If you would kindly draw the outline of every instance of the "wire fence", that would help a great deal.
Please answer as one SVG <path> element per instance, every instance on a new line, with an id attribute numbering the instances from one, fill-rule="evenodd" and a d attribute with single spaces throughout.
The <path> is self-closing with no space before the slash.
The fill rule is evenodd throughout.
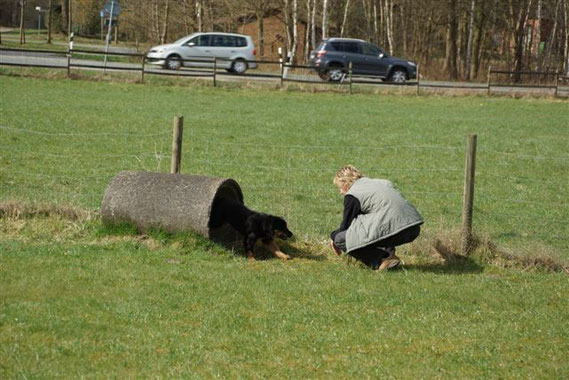
<path id="1" fill-rule="evenodd" d="M 358 156 L 360 170 L 370 176 L 389 178 L 400 188 L 406 197 L 419 208 L 427 221 L 426 228 L 435 231 L 459 227 L 462 207 L 464 172 L 464 147 L 439 145 L 332 145 L 251 143 L 230 140 L 226 138 L 211 139 L 206 132 L 188 128 L 184 136 L 182 172 L 235 179 L 243 189 L 246 204 L 253 208 L 285 216 L 300 231 L 299 236 L 311 239 L 325 238 L 341 221 L 341 197 L 331 184 L 336 169 Z M 91 209 L 99 209 L 106 186 L 120 170 L 140 170 L 169 172 L 170 150 L 173 134 L 170 128 L 153 133 L 109 132 L 84 132 L 64 133 L 0 126 L 1 141 L 26 141 L 26 144 L 0 143 L 0 159 L 10 157 L 18 162 L 18 171 L 11 165 L 0 166 L 2 200 L 19 200 L 77 205 Z M 569 180 L 539 174 L 553 164 L 569 173 L 569 156 L 543 155 L 485 149 L 483 142 L 478 151 L 474 205 L 474 231 L 490 234 L 495 239 L 518 245 L 538 243 L 569 251 Z M 534 176 L 518 174 L 521 159 L 536 165 L 531 172 Z M 381 168 L 377 166 L 377 152 L 387 152 L 386 156 L 398 156 L 396 161 L 383 160 Z M 83 148 L 91 146 L 107 146 L 108 150 L 101 152 Z M 127 139 L 127 144 L 115 145 L 117 136 Z M 501 162 L 497 171 L 493 161 Z"/>
<path id="2" fill-rule="evenodd" d="M 134 53 L 105 52 L 96 50 L 74 49 L 65 51 L 30 49 L 23 49 L 0 47 L 0 66 L 30 67 L 60 69 L 66 70 L 69 77 L 72 70 L 122 71 L 136 73 L 143 83 L 146 75 L 210 79 L 215 87 L 221 78 L 230 78 L 242 80 L 269 80 L 278 81 L 281 87 L 285 82 L 332 85 L 347 88 L 351 94 L 353 85 L 412 87 L 418 95 L 422 90 L 462 90 L 480 92 L 493 93 L 530 92 L 548 93 L 554 96 L 569 96 L 569 78 L 558 72 L 518 72 L 488 68 L 487 83 L 431 82 L 422 78 L 417 67 L 417 77 L 400 83 L 386 81 L 385 76 L 357 75 L 353 72 L 351 62 L 348 67 L 344 67 L 341 79 L 337 81 L 322 80 L 321 71 L 318 67 L 292 64 L 283 61 L 249 60 L 239 59 L 251 68 L 257 68 L 256 72 L 235 73 L 232 69 L 233 60 L 216 57 L 212 58 L 176 59 L 181 68 L 177 70 L 168 70 L 161 68 L 167 64 L 167 59 L 159 61 L 149 59 L 145 54 Z M 10 53 L 23 54 L 23 58 L 11 58 Z"/>

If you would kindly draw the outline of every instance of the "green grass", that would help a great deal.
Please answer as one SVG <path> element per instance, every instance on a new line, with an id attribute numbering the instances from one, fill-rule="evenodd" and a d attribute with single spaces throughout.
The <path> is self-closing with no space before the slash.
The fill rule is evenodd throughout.
<path id="1" fill-rule="evenodd" d="M 266 377 L 408 377 L 444 378 L 517 377 L 564 378 L 569 373 L 568 290 L 567 274 L 495 266 L 478 253 L 470 259 L 445 264 L 432 254 L 431 242 L 436 238 L 452 246 L 460 223 L 466 134 L 478 133 L 474 228 L 480 238 L 517 257 L 544 255 L 565 263 L 569 261 L 567 189 L 569 169 L 567 101 L 477 97 L 406 96 L 258 90 L 36 79 L 0 76 L 0 203 L 16 202 L 13 212 L 0 212 L 0 375 L 4 377 L 106 376 Z M 251 263 L 192 234 L 136 236 L 128 227 L 112 231 L 102 227 L 97 213 L 108 182 L 121 170 L 169 171 L 173 116 L 184 115 L 182 172 L 234 178 L 241 186 L 249 207 L 285 216 L 298 238 L 284 249 L 297 258 L 289 262 L 262 260 Z M 401 249 L 406 269 L 377 275 L 327 253 L 327 234 L 340 223 L 342 199 L 331 183 L 334 171 L 350 162 L 370 176 L 390 178 L 426 217 L 425 229 L 417 244 Z"/>

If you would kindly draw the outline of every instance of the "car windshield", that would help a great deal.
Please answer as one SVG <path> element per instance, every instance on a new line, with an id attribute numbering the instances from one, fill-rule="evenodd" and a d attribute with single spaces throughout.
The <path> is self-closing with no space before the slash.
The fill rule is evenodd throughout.
<path id="1" fill-rule="evenodd" d="M 193 36 L 193 34 L 191 35 L 185 36 L 179 39 L 172 43 L 173 44 L 179 45 Z"/>

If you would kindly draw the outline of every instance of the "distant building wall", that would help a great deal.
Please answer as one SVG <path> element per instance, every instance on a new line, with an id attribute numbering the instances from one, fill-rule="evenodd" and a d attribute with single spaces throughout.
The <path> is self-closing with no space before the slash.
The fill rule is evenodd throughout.
<path id="1" fill-rule="evenodd" d="M 286 27 L 284 22 L 281 18 L 281 14 L 265 17 L 263 20 L 263 57 L 260 56 L 261 48 L 258 43 L 259 30 L 258 25 L 258 20 L 255 18 L 250 19 L 242 24 L 239 28 L 239 33 L 251 36 L 257 49 L 257 59 L 262 60 L 269 60 L 274 61 L 278 60 L 278 48 L 282 46 L 283 54 L 286 54 L 287 37 Z M 296 54 L 298 62 L 305 62 L 303 57 L 305 41 L 305 24 L 299 21 L 298 26 L 298 45 L 296 50 Z"/>

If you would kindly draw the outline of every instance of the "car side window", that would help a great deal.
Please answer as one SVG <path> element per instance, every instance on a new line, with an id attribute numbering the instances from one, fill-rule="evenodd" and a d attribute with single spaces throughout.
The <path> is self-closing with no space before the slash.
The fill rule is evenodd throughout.
<path id="1" fill-rule="evenodd" d="M 196 46 L 204 47 L 205 46 L 211 46 L 211 35 L 201 35 L 199 36 L 198 36 L 189 41 L 189 42 L 193 42 L 195 45 Z"/>
<path id="2" fill-rule="evenodd" d="M 352 53 L 360 53 L 359 43 L 355 42 L 348 42 L 344 41 L 342 42 L 332 42 L 331 44 L 335 50 L 343 52 Z"/>
<path id="3" fill-rule="evenodd" d="M 363 44 L 362 47 L 362 52 L 363 54 L 373 56 L 378 57 L 381 52 L 380 49 L 373 45 L 369 44 Z"/>
<path id="4" fill-rule="evenodd" d="M 351 53 L 361 53 L 360 49 L 360 45 L 357 43 L 351 42 L 347 42 L 343 45 L 345 46 L 345 50 L 344 51 Z"/>
<path id="5" fill-rule="evenodd" d="M 236 37 L 237 42 L 236 46 L 239 47 L 245 47 L 247 46 L 247 42 L 245 38 L 241 37 Z"/>

